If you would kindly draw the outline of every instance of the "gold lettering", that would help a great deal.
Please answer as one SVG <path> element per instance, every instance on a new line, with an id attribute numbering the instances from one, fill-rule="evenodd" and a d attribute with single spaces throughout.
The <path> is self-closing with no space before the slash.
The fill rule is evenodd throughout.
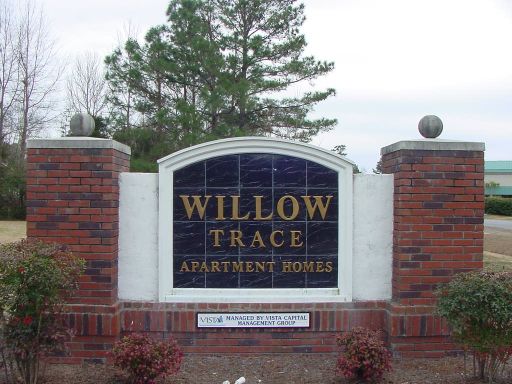
<path id="1" fill-rule="evenodd" d="M 266 247 L 264 243 L 260 233 L 259 230 L 255 232 L 252 243 L 251 243 L 250 247 L 255 247 L 255 242 L 258 242 L 259 244 L 258 248 L 264 248 Z"/>
<path id="2" fill-rule="evenodd" d="M 333 262 L 329 261 L 325 263 L 327 264 L 326 265 L 325 272 L 329 273 L 332 272 L 333 268 Z"/>
<path id="3" fill-rule="evenodd" d="M 240 201 L 240 196 L 231 196 L 232 200 L 232 220 L 248 220 L 250 215 L 248 212 L 245 216 L 241 217 L 240 216 L 240 204 L 239 199 Z"/>
<path id="4" fill-rule="evenodd" d="M 322 272 L 326 271 L 324 269 L 324 262 L 316 262 L 316 272 Z"/>
<path id="5" fill-rule="evenodd" d="M 264 217 L 261 216 L 262 212 L 262 200 L 263 196 L 254 196 L 255 202 L 255 215 L 254 220 L 271 220 L 273 215 L 273 212 L 271 212 L 268 216 Z"/>
<path id="6" fill-rule="evenodd" d="M 292 270 L 291 271 L 292 263 L 290 262 L 282 262 L 282 272 L 291 272 Z"/>
<path id="7" fill-rule="evenodd" d="M 221 272 L 219 268 L 219 262 L 215 261 L 212 261 L 211 264 L 211 270 L 212 274 L 214 272 Z"/>
<path id="8" fill-rule="evenodd" d="M 185 209 L 189 220 L 190 220 L 195 210 L 197 210 L 200 219 L 203 219 L 206 207 L 211 196 L 204 196 L 204 204 L 201 200 L 201 196 L 194 195 L 190 197 L 194 198 L 193 199 L 193 203 L 191 206 L 189 199 L 190 195 L 178 195 L 182 200 Z"/>
<path id="9" fill-rule="evenodd" d="M 277 243 L 275 238 L 276 234 L 280 234 L 281 236 L 281 238 L 284 234 L 285 233 L 281 230 L 275 230 L 277 231 L 273 231 L 270 236 L 270 242 L 273 247 L 278 247 L 276 248 L 282 247 L 284 242 L 283 240 L 279 243 Z"/>
<path id="10" fill-rule="evenodd" d="M 220 196 L 216 196 L 217 202 L 217 215 L 216 220 L 225 220 L 224 213 L 224 200 L 225 196 L 224 196 L 218 195 Z"/>
<path id="11" fill-rule="evenodd" d="M 181 267 L 180 272 L 190 272 L 190 270 L 189 270 L 187 262 L 183 262 Z"/>
<path id="12" fill-rule="evenodd" d="M 223 261 L 223 262 L 214 261 L 208 262 L 200 262 L 194 261 L 192 262 L 183 262 L 181 266 L 180 272 L 216 273 L 223 272 L 246 272 L 250 273 L 269 272 L 274 272 L 274 267 L 276 262 L 244 261 L 230 262 Z M 282 262 L 282 272 L 314 272 L 315 262 Z M 332 262 L 327 262 L 325 272 L 331 272 L 333 268 L 332 266 Z M 323 264 L 323 262 L 317 262 L 316 265 L 318 269 L 319 264 Z M 318 270 L 323 272 L 323 266 Z"/>
<path id="13" fill-rule="evenodd" d="M 318 209 L 323 220 L 325 220 L 325 216 L 331 200 L 333 196 L 329 195 L 324 197 L 328 200 L 324 204 L 323 200 L 324 196 L 312 196 L 315 201 L 313 205 L 310 200 L 311 196 L 301 196 L 305 203 L 310 219 L 314 219 L 313 218 L 317 209 Z"/>
<path id="14" fill-rule="evenodd" d="M 293 271 L 296 272 L 301 272 L 302 270 L 302 266 L 303 266 L 301 262 L 294 262 L 292 266 L 293 267 Z"/>
<path id="15" fill-rule="evenodd" d="M 256 268 L 256 272 L 265 272 L 265 264 L 267 263 L 261 262 L 255 262 Z"/>
<path id="16" fill-rule="evenodd" d="M 242 262 L 232 262 L 232 271 L 235 272 L 244 272 L 244 267 L 243 269 L 244 263 Z"/>
<path id="17" fill-rule="evenodd" d="M 304 262 L 304 267 L 303 265 L 304 272 L 314 272 L 314 262 Z"/>
<path id="18" fill-rule="evenodd" d="M 303 242 L 298 243 L 296 242 L 301 240 L 300 239 L 301 231 L 295 230 L 291 230 L 290 233 L 291 239 L 290 246 L 293 247 L 299 247 L 303 246 Z"/>
<path id="19" fill-rule="evenodd" d="M 210 272 L 210 271 L 207 266 L 206 262 L 202 262 L 201 264 L 201 268 L 200 268 L 199 272 Z"/>
<path id="20" fill-rule="evenodd" d="M 234 247 L 238 246 L 234 243 L 236 242 L 237 243 L 239 247 L 245 247 L 245 246 L 241 239 L 242 235 L 242 232 L 239 230 L 230 230 L 230 247 Z"/>
<path id="21" fill-rule="evenodd" d="M 210 230 L 209 233 L 211 236 L 213 233 L 214 237 L 214 247 L 220 247 L 220 242 L 219 235 L 224 235 L 224 230 L 217 229 L 215 230 Z"/>
<path id="22" fill-rule="evenodd" d="M 294 197 L 290 195 L 285 195 L 278 200 L 277 207 L 277 211 L 279 216 L 284 220 L 294 220 L 297 216 L 299 212 L 299 206 L 298 202 L 295 197 Z M 284 211 L 284 206 L 285 202 L 288 198 L 292 203 L 292 212 L 290 216 L 286 216 L 285 212 Z"/>

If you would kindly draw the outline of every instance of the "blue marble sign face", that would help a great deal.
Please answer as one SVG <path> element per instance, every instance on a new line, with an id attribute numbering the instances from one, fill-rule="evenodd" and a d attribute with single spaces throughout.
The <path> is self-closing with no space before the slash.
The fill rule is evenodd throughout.
<path id="1" fill-rule="evenodd" d="M 338 209 L 339 193 L 337 172 L 319 164 L 296 157 L 268 154 L 239 154 L 212 158 L 189 165 L 174 172 L 173 205 L 173 250 L 174 288 L 332 288 L 338 286 Z"/>

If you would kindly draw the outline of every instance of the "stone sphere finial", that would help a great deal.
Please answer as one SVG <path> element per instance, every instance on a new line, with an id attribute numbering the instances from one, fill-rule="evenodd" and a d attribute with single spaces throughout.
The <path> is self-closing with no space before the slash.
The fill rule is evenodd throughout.
<path id="1" fill-rule="evenodd" d="M 70 121 L 70 129 L 69 136 L 90 136 L 94 130 L 95 126 L 95 122 L 93 117 L 86 113 L 78 113 L 73 116 Z"/>
<path id="2" fill-rule="evenodd" d="M 440 118 L 434 115 L 426 115 L 419 121 L 418 128 L 420 133 L 423 137 L 432 139 L 438 137 L 442 132 L 443 128 L 443 124 Z"/>

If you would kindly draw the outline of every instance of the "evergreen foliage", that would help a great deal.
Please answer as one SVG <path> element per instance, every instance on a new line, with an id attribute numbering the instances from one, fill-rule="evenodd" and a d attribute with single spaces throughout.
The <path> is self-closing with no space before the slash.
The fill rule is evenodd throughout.
<path id="1" fill-rule="evenodd" d="M 485 213 L 490 214 L 503 215 L 508 216 L 512 216 L 512 198 L 490 197 L 485 197 Z"/>
<path id="2" fill-rule="evenodd" d="M 25 171 L 25 164 L 19 152 L 19 146 L 12 144 L 0 143 L 0 219 L 25 219 L 25 196 L 26 192 Z"/>
<path id="3" fill-rule="evenodd" d="M 114 138 L 131 145 L 135 161 L 142 158 L 152 161 L 171 152 L 202 142 L 222 138 L 246 135 L 262 135 L 293 139 L 307 142 L 318 133 L 332 128 L 337 122 L 333 119 L 312 119 L 307 116 L 316 104 L 335 93 L 333 89 L 307 92 L 300 96 L 290 96 L 290 89 L 304 82 L 308 83 L 330 72 L 335 64 L 304 55 L 306 44 L 304 35 L 299 31 L 304 21 L 304 6 L 295 0 L 172 0 L 167 10 L 168 23 L 149 29 L 143 44 L 132 38 L 106 58 L 107 74 L 110 90 L 108 97 L 113 109 L 111 120 L 115 128 Z"/>

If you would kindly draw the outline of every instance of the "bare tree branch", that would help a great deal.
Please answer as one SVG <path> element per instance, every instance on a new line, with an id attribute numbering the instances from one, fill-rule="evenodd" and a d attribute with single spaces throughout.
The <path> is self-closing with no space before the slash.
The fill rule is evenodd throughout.
<path id="1" fill-rule="evenodd" d="M 106 104 L 106 93 L 107 89 L 106 82 L 104 78 L 104 72 L 99 57 L 95 54 L 91 53 L 87 53 L 76 58 L 72 73 L 67 78 L 66 87 L 67 95 L 69 106 L 71 111 L 76 113 L 85 112 L 94 117 L 99 116 L 105 108 Z"/>
<path id="2" fill-rule="evenodd" d="M 55 94 L 58 82 L 64 68 L 56 66 L 54 61 L 55 53 L 55 44 L 50 37 L 45 17 L 41 8 L 37 6 L 34 0 L 25 0 L 20 9 L 20 18 L 18 26 L 16 53 L 19 70 L 20 92 L 19 97 L 20 111 L 18 139 L 22 155 L 25 153 L 27 139 L 41 131 L 47 124 L 55 118 L 52 108 L 55 102 L 52 98 Z"/>
<path id="3" fill-rule="evenodd" d="M 13 12 L 9 3 L 5 2 L 0 5 L 0 144 L 6 141 L 6 137 L 11 133 L 12 117 L 13 108 L 18 95 L 19 88 L 18 75 L 19 75 L 16 58 L 14 34 L 15 34 L 15 26 L 13 18 Z"/>

